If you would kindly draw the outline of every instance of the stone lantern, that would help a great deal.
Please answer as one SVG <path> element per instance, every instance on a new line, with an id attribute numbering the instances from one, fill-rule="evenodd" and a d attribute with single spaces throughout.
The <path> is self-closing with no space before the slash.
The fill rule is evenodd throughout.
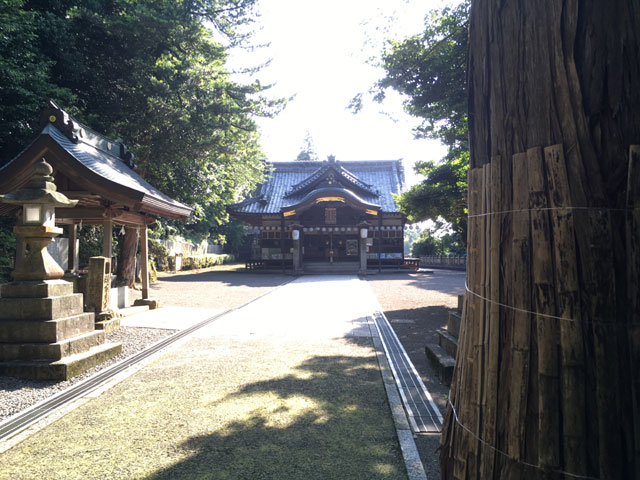
<path id="1" fill-rule="evenodd" d="M 57 192 L 53 179 L 51 166 L 43 159 L 34 166 L 31 180 L 25 188 L 0 196 L 0 202 L 23 206 L 22 222 L 14 228 L 15 233 L 25 240 L 25 255 L 18 255 L 12 276 L 15 281 L 0 286 L 0 375 L 46 380 L 65 380 L 81 373 L 121 352 L 121 344 L 106 342 L 105 331 L 95 331 L 95 313 L 83 312 L 83 294 L 74 293 L 72 284 L 62 279 L 64 272 L 47 251 L 47 245 L 63 230 L 55 226 L 55 207 L 73 207 L 78 203 Z"/>
<path id="2" fill-rule="evenodd" d="M 34 280 L 50 280 L 63 278 L 64 272 L 47 251 L 47 246 L 53 238 L 62 233 L 62 229 L 55 226 L 55 207 L 75 207 L 78 201 L 69 199 L 58 191 L 52 177 L 53 168 L 43 159 L 34 166 L 32 178 L 26 187 L 5 195 L 0 195 L 0 202 L 23 206 L 22 223 L 14 228 L 14 232 L 25 240 L 25 255 L 18 255 L 12 277 L 15 281 Z"/>

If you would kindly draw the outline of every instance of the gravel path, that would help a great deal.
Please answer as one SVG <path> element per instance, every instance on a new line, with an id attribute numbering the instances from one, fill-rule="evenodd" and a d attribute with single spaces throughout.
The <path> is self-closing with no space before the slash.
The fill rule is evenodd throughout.
<path id="1" fill-rule="evenodd" d="M 123 327 L 118 331 L 107 334 L 108 342 L 122 342 L 122 353 L 102 364 L 91 369 L 84 373 L 66 381 L 40 381 L 19 379 L 11 377 L 0 377 L 0 422 L 5 419 L 61 391 L 134 354 L 159 341 L 163 338 L 175 332 L 175 330 L 165 330 L 145 328 L 129 328 Z"/>
<path id="2" fill-rule="evenodd" d="M 374 292 L 386 315 L 439 409 L 443 414 L 449 389 L 439 381 L 426 359 L 424 347 L 428 343 L 437 343 L 437 330 L 446 326 L 448 311 L 457 308 L 457 295 L 464 292 L 465 272 L 442 270 L 434 270 L 432 274 L 416 273 L 387 273 L 367 277 L 368 283 Z M 439 459 L 440 435 L 421 435 L 416 437 L 416 444 L 428 478 L 440 478 Z"/>
<path id="3" fill-rule="evenodd" d="M 228 309 L 236 307 L 291 279 L 291 276 L 248 273 L 241 271 L 236 271 L 234 266 L 222 266 L 206 270 L 163 276 L 150 287 L 150 295 L 160 301 L 161 305 Z M 108 334 L 108 341 L 122 343 L 123 349 L 121 354 L 100 365 L 89 370 L 83 374 L 63 382 L 26 380 L 10 377 L 0 377 L 0 422 L 13 415 L 31 406 L 140 351 L 170 335 L 177 330 L 123 327 L 118 331 Z M 132 300 L 140 297 L 140 291 L 132 291 Z M 198 288 L 192 288 L 188 286 L 193 284 Z"/>

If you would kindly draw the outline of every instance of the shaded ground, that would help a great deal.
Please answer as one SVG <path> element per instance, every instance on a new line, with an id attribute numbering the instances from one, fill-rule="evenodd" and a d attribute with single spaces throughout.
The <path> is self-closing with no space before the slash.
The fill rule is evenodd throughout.
<path id="1" fill-rule="evenodd" d="M 367 277 L 368 284 L 374 292 L 386 315 L 439 409 L 443 414 L 449 389 L 440 382 L 427 361 L 424 348 L 427 343 L 438 343 L 437 330 L 446 326 L 448 311 L 457 308 L 457 295 L 464 292 L 465 272 L 444 270 L 434 270 L 432 274 L 412 273 L 388 273 Z M 440 435 L 421 435 L 416 437 L 416 442 L 428 479 L 440 478 L 438 460 Z"/>

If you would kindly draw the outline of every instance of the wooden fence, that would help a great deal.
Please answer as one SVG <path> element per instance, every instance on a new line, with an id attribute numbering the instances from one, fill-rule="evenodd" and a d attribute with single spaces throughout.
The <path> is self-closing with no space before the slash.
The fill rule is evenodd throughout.
<path id="1" fill-rule="evenodd" d="M 467 256 L 457 256 L 437 255 L 432 256 L 420 256 L 420 267 L 425 268 L 437 268 L 448 269 L 465 270 L 466 268 Z"/>

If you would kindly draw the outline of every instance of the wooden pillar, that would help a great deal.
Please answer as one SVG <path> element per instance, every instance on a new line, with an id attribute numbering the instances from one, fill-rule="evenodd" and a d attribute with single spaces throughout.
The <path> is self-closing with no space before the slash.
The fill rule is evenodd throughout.
<path id="1" fill-rule="evenodd" d="M 112 246 L 112 238 L 113 222 L 109 213 L 106 219 L 104 219 L 103 226 L 103 237 L 102 252 L 102 256 L 111 259 L 113 255 Z"/>
<path id="2" fill-rule="evenodd" d="M 285 246 L 284 248 L 285 242 L 285 228 L 284 215 L 282 215 L 281 218 L 281 233 L 280 237 L 281 255 L 281 261 L 282 271 L 284 274 L 285 270 Z"/>
<path id="3" fill-rule="evenodd" d="M 140 235 L 141 269 L 142 291 L 142 299 L 149 299 L 149 291 L 148 252 L 148 244 L 147 225 L 140 225 Z"/>
<path id="4" fill-rule="evenodd" d="M 301 247 L 302 229 L 303 231 L 302 225 L 294 224 L 290 226 L 292 234 L 293 246 L 293 252 L 292 256 L 293 260 L 293 274 L 299 274 L 302 268 L 301 261 Z M 297 235 L 297 239 L 295 238 Z"/>
<path id="5" fill-rule="evenodd" d="M 69 225 L 68 251 L 68 266 L 67 271 L 72 272 L 76 270 L 78 266 L 75 264 L 76 252 L 77 229 L 77 225 L 74 223 Z"/>
<path id="6" fill-rule="evenodd" d="M 378 214 L 378 228 L 377 232 L 378 248 L 378 271 L 380 274 L 381 270 L 381 262 L 382 240 L 382 214 L 380 211 Z"/>

